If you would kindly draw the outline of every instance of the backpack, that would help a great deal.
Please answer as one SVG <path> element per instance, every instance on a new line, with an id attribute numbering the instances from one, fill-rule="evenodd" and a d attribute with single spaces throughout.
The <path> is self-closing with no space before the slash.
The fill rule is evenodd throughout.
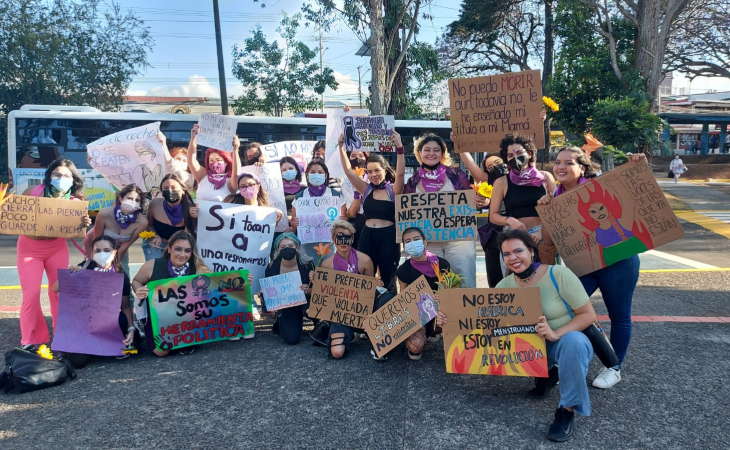
<path id="1" fill-rule="evenodd" d="M 59 385 L 70 379 L 76 379 L 76 373 L 66 360 L 49 360 L 37 354 L 16 348 L 6 353 L 5 368 L 0 378 L 0 388 L 7 392 L 24 393 Z"/>

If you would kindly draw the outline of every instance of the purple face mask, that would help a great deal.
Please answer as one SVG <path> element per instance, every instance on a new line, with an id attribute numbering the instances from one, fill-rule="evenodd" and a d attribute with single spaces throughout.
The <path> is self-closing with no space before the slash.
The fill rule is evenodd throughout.
<path id="1" fill-rule="evenodd" d="M 241 195 L 247 200 L 252 200 L 257 197 L 259 190 L 259 189 L 258 185 L 254 186 L 249 186 L 245 188 L 240 190 Z"/>
<path id="2" fill-rule="evenodd" d="M 220 174 L 225 173 L 226 169 L 226 167 L 225 163 L 220 161 L 216 161 L 209 164 L 209 168 L 212 173 L 216 174 Z"/>

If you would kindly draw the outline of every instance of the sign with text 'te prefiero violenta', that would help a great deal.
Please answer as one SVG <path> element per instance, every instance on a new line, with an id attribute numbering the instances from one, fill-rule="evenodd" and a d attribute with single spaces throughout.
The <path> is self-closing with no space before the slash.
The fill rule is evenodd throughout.
<path id="1" fill-rule="evenodd" d="M 310 305 L 307 314 L 310 318 L 315 318 L 345 325 L 355 328 L 362 329 L 367 316 L 371 314 L 374 304 L 377 282 L 375 278 L 347 272 L 318 268 L 315 273 L 310 298 Z"/>

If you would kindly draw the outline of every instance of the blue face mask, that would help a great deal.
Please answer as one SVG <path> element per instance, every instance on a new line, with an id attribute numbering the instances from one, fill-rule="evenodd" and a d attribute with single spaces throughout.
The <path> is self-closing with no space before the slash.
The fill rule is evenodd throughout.
<path id="1" fill-rule="evenodd" d="M 291 181 L 295 179 L 297 174 L 297 171 L 293 169 L 290 169 L 283 172 L 282 175 L 283 178 L 288 181 Z"/>
<path id="2" fill-rule="evenodd" d="M 53 179 L 51 180 L 51 184 L 59 193 L 64 193 L 70 189 L 73 185 L 73 179 L 64 177 L 63 178 Z"/>
<path id="3" fill-rule="evenodd" d="M 326 179 L 326 178 L 325 174 L 317 174 L 313 173 L 309 175 L 308 179 L 309 183 L 313 186 L 320 186 L 324 184 Z"/>
<path id="4" fill-rule="evenodd" d="M 405 251 L 412 257 L 420 257 L 423 253 L 425 249 L 425 245 L 423 240 L 415 240 L 417 241 L 412 241 L 405 244 Z"/>

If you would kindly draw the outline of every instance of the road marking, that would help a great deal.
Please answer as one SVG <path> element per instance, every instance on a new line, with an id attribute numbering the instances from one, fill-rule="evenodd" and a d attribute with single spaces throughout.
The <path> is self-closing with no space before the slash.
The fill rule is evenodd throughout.
<path id="1" fill-rule="evenodd" d="M 662 258 L 663 259 L 678 263 L 697 269 L 713 269 L 718 267 L 689 259 L 667 253 L 655 250 L 647 250 L 646 254 Z"/>
<path id="2" fill-rule="evenodd" d="M 719 220 L 725 223 L 730 224 L 730 211 L 710 211 L 706 212 L 702 212 L 702 214 L 714 219 Z"/>
<path id="3" fill-rule="evenodd" d="M 684 220 L 698 225 L 715 233 L 730 239 L 730 223 L 726 223 L 722 221 L 708 216 L 702 213 L 691 211 L 675 211 L 675 214 L 680 218 Z"/>

